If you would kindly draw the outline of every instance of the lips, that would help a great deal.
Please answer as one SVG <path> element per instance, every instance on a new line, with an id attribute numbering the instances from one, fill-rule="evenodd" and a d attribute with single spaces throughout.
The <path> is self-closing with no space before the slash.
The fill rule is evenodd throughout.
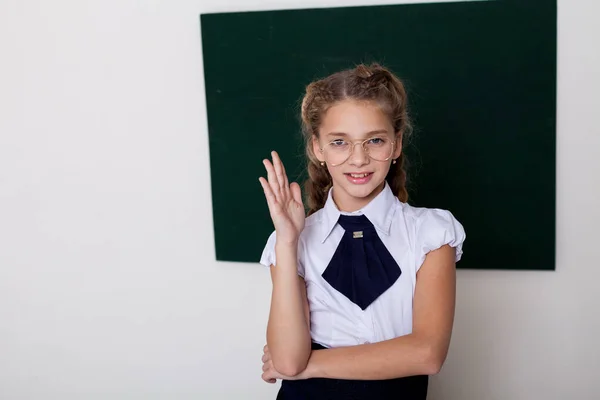
<path id="1" fill-rule="evenodd" d="M 372 172 L 365 172 L 361 173 L 346 173 L 344 174 L 351 183 L 358 184 L 364 184 L 368 182 L 371 178 L 373 174 Z"/>

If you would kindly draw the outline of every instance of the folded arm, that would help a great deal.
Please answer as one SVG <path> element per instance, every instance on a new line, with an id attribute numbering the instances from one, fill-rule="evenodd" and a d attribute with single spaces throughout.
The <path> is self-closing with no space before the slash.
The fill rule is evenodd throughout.
<path id="1" fill-rule="evenodd" d="M 330 349 L 312 351 L 306 370 L 301 374 L 301 378 L 323 377 L 328 378 L 367 380 L 389 379 L 417 375 L 432 375 L 439 372 L 448 352 L 454 316 L 456 276 L 455 269 L 455 249 L 447 245 L 429 253 L 418 272 L 413 305 L 413 330 L 411 334 L 377 343 Z"/>

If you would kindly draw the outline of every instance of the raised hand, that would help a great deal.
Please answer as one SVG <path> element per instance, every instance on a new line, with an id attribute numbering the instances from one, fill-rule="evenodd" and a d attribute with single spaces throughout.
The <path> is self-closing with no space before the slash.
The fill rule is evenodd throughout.
<path id="1" fill-rule="evenodd" d="M 282 243 L 292 244 L 296 243 L 304 227 L 305 219 L 305 210 L 302 201 L 300 186 L 296 183 L 289 184 L 285 169 L 277 153 L 273 151 L 272 154 L 273 163 L 266 159 L 262 161 L 266 169 L 268 181 L 264 178 L 260 176 L 259 180 L 263 188 L 273 223 L 275 227 L 278 242 Z"/>

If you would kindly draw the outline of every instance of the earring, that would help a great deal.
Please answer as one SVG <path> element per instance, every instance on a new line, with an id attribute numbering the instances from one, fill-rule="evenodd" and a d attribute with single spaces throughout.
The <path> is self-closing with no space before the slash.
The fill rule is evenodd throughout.
<path id="1" fill-rule="evenodd" d="M 323 166 L 326 164 L 324 162 L 320 162 L 320 165 Z"/>
<path id="2" fill-rule="evenodd" d="M 393 159 L 393 162 L 391 163 L 396 164 L 396 159 Z"/>

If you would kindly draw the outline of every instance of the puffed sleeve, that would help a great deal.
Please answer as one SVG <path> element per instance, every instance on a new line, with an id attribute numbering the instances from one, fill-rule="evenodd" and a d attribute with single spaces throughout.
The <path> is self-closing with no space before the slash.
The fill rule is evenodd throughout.
<path id="1" fill-rule="evenodd" d="M 265 246 L 262 253 L 260 260 L 260 264 L 269 267 L 272 265 L 276 265 L 275 253 L 276 233 L 274 230 L 269 237 Z"/>
<path id="2" fill-rule="evenodd" d="M 462 249 L 466 236 L 463 226 L 455 218 L 452 213 L 446 210 L 436 209 L 425 209 L 423 214 L 420 216 L 416 234 L 416 255 L 417 261 L 416 269 L 417 272 L 425 260 L 426 256 L 430 251 L 438 249 L 447 244 L 456 249 L 456 256 L 455 261 L 458 262 L 461 258 L 463 253 Z"/>
<path id="3" fill-rule="evenodd" d="M 264 248 L 260 260 L 260 264 L 269 267 L 272 265 L 276 265 L 276 256 L 275 252 L 276 236 L 276 232 L 274 231 L 270 235 Z M 300 240 L 298 250 L 298 258 L 297 262 L 298 274 L 302 277 L 304 277 L 304 267 L 302 261 L 302 248 L 303 250 L 302 240 Z"/>

